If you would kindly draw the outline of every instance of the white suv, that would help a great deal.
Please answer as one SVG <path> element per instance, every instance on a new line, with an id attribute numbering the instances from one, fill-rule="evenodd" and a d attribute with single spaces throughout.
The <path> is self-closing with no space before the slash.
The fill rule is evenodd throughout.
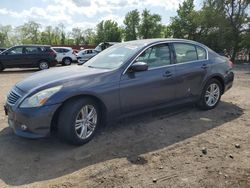
<path id="1" fill-rule="evenodd" d="M 70 65 L 73 61 L 77 61 L 76 55 L 72 48 L 70 47 L 52 47 L 57 53 L 57 58 L 56 56 L 57 61 L 63 65 Z"/>

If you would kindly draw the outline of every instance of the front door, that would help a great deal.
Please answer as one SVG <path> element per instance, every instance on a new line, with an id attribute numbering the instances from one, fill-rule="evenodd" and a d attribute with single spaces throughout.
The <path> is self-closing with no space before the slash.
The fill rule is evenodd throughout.
<path id="1" fill-rule="evenodd" d="M 14 47 L 5 52 L 3 56 L 2 55 L 2 60 L 4 65 L 6 68 L 11 67 L 16 67 L 23 66 L 24 62 L 25 54 L 23 52 L 23 47 Z"/>
<path id="2" fill-rule="evenodd" d="M 127 71 L 121 76 L 120 85 L 120 97 L 122 112 L 127 113 L 138 110 L 142 110 L 146 108 L 153 107 L 157 105 L 169 102 L 173 100 L 175 96 L 175 69 L 171 62 L 172 57 L 170 49 L 168 44 L 157 44 L 145 50 L 133 63 L 138 62 L 143 62 L 147 63 L 149 67 L 147 71 L 137 72 L 131 72 Z"/>

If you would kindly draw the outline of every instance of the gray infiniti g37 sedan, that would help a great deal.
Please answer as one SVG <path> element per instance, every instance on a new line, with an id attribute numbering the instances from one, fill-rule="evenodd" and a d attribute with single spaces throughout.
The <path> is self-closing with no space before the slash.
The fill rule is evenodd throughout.
<path id="1" fill-rule="evenodd" d="M 179 104 L 193 102 L 203 109 L 208 110 L 213 109 L 219 102 L 222 94 L 232 87 L 234 76 L 232 69 L 232 63 L 227 59 L 219 55 L 204 45 L 193 41 L 178 39 L 149 39 L 147 40 L 139 40 L 121 43 L 115 45 L 100 53 L 82 66 L 75 66 L 60 68 L 56 68 L 36 73 L 16 84 L 8 94 L 5 109 L 9 125 L 17 135 L 30 138 L 39 138 L 47 136 L 52 130 L 56 130 L 61 137 L 71 143 L 78 145 L 84 144 L 93 138 L 98 128 L 106 122 L 114 121 L 120 118 L 140 112 L 144 112 L 158 108 L 168 107 Z"/>

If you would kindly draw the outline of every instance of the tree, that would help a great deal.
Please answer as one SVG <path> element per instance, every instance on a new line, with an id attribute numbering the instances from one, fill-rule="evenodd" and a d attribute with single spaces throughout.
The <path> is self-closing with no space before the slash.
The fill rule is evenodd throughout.
<path id="1" fill-rule="evenodd" d="M 20 39 L 21 43 L 26 44 L 38 44 L 39 42 L 39 34 L 40 24 L 37 23 L 33 21 L 29 21 L 31 22 L 28 22 L 18 27 L 17 30 L 20 34 Z"/>
<path id="2" fill-rule="evenodd" d="M 12 27 L 9 25 L 5 26 L 0 26 L 0 46 L 3 47 L 7 47 L 11 45 L 11 41 L 10 40 L 11 36 L 10 35 L 12 31 Z"/>
<path id="3" fill-rule="evenodd" d="M 76 45 L 83 44 L 85 43 L 85 39 L 84 38 L 82 29 L 78 28 L 73 28 L 71 33 L 72 37 L 74 40 L 74 42 Z"/>
<path id="4" fill-rule="evenodd" d="M 120 42 L 121 40 L 121 30 L 118 26 L 117 22 L 111 20 L 107 20 L 105 21 L 101 21 L 98 25 L 97 23 L 96 34 L 95 43 L 97 44 L 101 42 Z"/>
<path id="5" fill-rule="evenodd" d="M 139 13 L 137 9 L 136 8 L 135 10 L 128 12 L 125 17 L 124 22 L 125 27 L 124 30 L 125 37 L 125 41 L 134 40 L 136 40 L 138 37 L 138 33 L 140 21 L 140 17 Z"/>
<path id="6" fill-rule="evenodd" d="M 93 29 L 87 29 L 83 31 L 85 38 L 86 45 L 87 44 L 95 44 L 95 41 L 96 35 Z"/>
<path id="7" fill-rule="evenodd" d="M 58 25 L 61 31 L 61 35 L 60 44 L 63 45 L 65 44 L 65 31 L 64 33 L 65 26 L 61 23 Z"/>
<path id="8" fill-rule="evenodd" d="M 196 30 L 197 26 L 194 19 L 197 15 L 196 11 L 194 9 L 194 0 L 185 0 L 182 5 L 179 5 L 179 10 L 178 8 L 177 13 L 178 15 L 172 18 L 171 17 L 172 21 L 171 25 L 172 33 L 173 37 L 178 38 L 185 38 L 193 40 L 195 40 L 196 36 Z"/>
<path id="9" fill-rule="evenodd" d="M 145 9 L 146 10 L 143 10 L 141 17 L 141 21 L 139 29 L 139 34 L 141 38 L 145 39 L 152 38 L 156 38 L 161 36 L 162 27 L 161 22 L 161 16 L 157 14 L 151 14 L 149 10 Z"/>
<path id="10" fill-rule="evenodd" d="M 231 40 L 233 40 L 233 46 L 232 59 L 235 60 L 236 54 L 239 50 L 239 47 L 241 35 L 243 32 L 247 30 L 245 27 L 248 23 L 249 25 L 249 16 L 246 11 L 247 8 L 249 8 L 250 2 L 249 0 L 216 0 L 217 4 L 216 4 L 218 9 L 223 10 L 220 12 L 225 12 L 226 16 L 226 18 L 229 22 L 231 26 L 232 31 L 232 36 Z"/>
<path id="11" fill-rule="evenodd" d="M 226 15 L 222 14 L 220 10 L 216 8 L 216 2 L 213 0 L 207 0 L 204 4 L 201 10 L 197 11 L 195 15 L 198 15 L 193 18 L 193 21 L 196 25 L 196 34 L 195 39 L 198 41 L 207 45 L 217 52 L 222 52 L 226 49 L 228 51 L 230 51 L 231 42 L 230 37 L 232 33 L 229 22 L 226 19 Z"/>

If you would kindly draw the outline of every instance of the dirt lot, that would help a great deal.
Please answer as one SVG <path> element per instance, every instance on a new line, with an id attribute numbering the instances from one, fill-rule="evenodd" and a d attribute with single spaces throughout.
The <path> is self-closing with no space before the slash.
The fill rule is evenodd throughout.
<path id="1" fill-rule="evenodd" d="M 236 78 L 233 88 L 222 97 L 222 101 L 216 109 L 209 111 L 201 111 L 191 106 L 184 107 L 180 109 L 158 111 L 123 120 L 113 125 L 109 125 L 88 144 L 81 147 L 74 147 L 61 142 L 56 138 L 52 137 L 39 140 L 31 140 L 20 138 L 14 135 L 7 125 L 7 119 L 2 109 L 7 91 L 17 82 L 34 71 L 6 71 L 0 74 L 0 107 L 0 187 L 18 186 L 29 187 L 49 187 L 53 188 L 62 187 L 168 187 L 241 187 L 250 187 L 250 65 L 242 65 L 235 67 Z M 207 150 L 207 154 L 201 154 L 204 146 Z M 240 148 L 236 148 L 234 144 L 239 144 Z"/>

